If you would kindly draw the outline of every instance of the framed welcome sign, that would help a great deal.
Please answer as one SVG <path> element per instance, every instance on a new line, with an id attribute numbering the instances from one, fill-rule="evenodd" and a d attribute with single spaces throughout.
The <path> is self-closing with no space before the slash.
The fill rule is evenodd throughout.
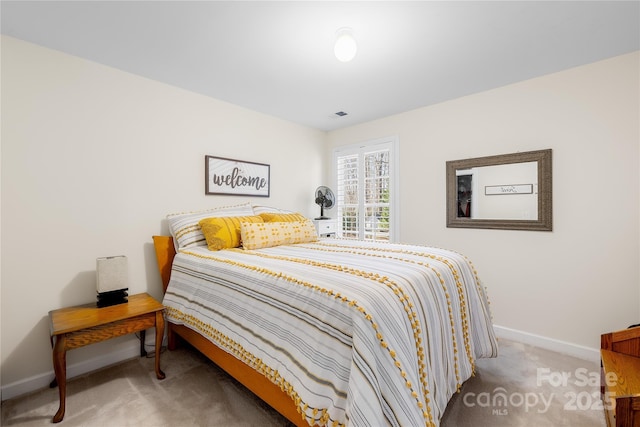
<path id="1" fill-rule="evenodd" d="M 210 195 L 231 195 L 269 197 L 270 193 L 270 166 L 266 164 L 257 163 L 225 158 L 216 157 L 207 155 L 205 158 L 205 194 Z"/>

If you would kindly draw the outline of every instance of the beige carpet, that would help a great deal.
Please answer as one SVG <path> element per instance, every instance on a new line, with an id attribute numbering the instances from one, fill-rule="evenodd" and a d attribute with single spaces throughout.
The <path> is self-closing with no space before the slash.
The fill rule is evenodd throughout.
<path id="1" fill-rule="evenodd" d="M 152 358 L 141 358 L 68 380 L 66 416 L 60 426 L 211 426 L 248 427 L 289 426 L 288 422 L 194 350 L 183 348 L 175 351 L 165 351 L 162 355 L 162 368 L 168 377 L 160 382 L 155 378 Z M 467 381 L 460 392 L 453 397 L 441 422 L 441 427 L 517 427 L 573 426 L 586 427 L 604 427 L 605 423 L 599 396 L 599 365 L 510 341 L 501 340 L 499 358 L 479 360 L 476 376 Z M 28 395 L 2 402 L 1 426 L 49 426 L 59 404 L 57 389 L 44 389 Z"/>

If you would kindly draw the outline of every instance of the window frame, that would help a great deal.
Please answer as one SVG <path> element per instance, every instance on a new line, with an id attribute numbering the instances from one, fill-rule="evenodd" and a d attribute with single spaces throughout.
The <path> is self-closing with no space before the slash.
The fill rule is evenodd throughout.
<path id="1" fill-rule="evenodd" d="M 389 149 L 389 186 L 390 190 L 389 199 L 389 242 L 394 243 L 399 241 L 399 202 L 400 198 L 399 183 L 399 140 L 397 136 L 391 136 L 370 140 L 360 143 L 346 145 L 333 148 L 332 153 L 332 187 L 338 195 L 338 158 L 343 156 L 354 155 L 358 155 L 360 164 L 363 159 L 365 154 L 380 150 Z M 359 238 L 364 238 L 364 216 L 362 216 L 359 228 Z M 360 197 L 365 188 L 364 183 L 364 177 L 358 176 Z M 338 236 L 342 235 L 342 224 L 338 221 Z M 339 201 L 336 196 L 336 208 L 340 209 L 338 205 Z M 363 215 L 362 211 L 359 215 Z"/>

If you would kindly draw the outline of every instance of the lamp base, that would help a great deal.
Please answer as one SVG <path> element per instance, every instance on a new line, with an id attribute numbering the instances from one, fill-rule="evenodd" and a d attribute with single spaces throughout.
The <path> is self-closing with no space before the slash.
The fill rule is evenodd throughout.
<path id="1" fill-rule="evenodd" d="M 128 302 L 128 288 L 112 291 L 100 293 L 97 294 L 97 306 L 101 308 L 102 307 L 106 307 L 126 303 Z"/>

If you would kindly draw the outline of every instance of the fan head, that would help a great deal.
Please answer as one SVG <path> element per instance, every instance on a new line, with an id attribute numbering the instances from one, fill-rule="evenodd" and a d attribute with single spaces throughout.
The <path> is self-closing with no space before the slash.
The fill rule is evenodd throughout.
<path id="1" fill-rule="evenodd" d="M 321 186 L 316 189 L 315 194 L 315 203 L 321 207 L 321 213 L 320 217 L 315 219 L 328 219 L 324 215 L 324 208 L 329 209 L 333 207 L 335 203 L 335 199 L 334 195 L 332 191 L 329 187 L 325 186 Z"/>

